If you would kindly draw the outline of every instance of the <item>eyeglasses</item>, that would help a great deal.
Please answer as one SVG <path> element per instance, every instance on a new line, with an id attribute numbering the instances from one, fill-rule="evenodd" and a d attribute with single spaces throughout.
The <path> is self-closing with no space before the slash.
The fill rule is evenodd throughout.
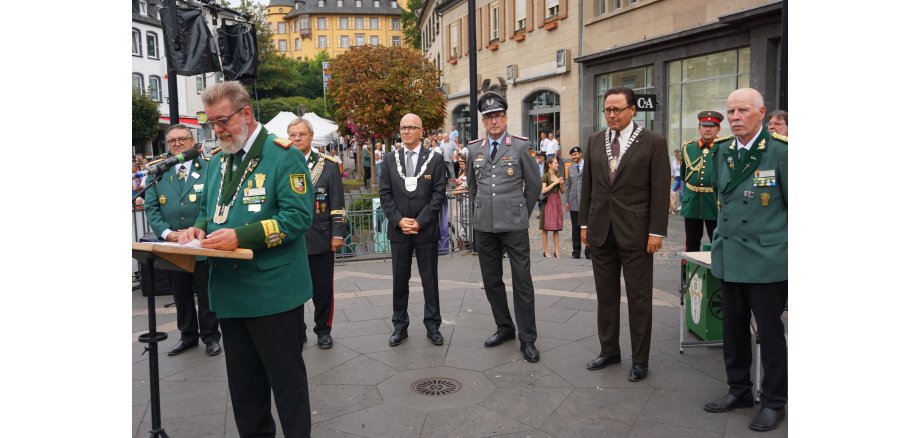
<path id="1" fill-rule="evenodd" d="M 229 115 L 225 117 L 211 121 L 205 122 L 205 125 L 210 128 L 213 129 L 215 125 L 224 128 L 230 119 L 245 108 L 245 106 L 235 111 Z"/>
<path id="2" fill-rule="evenodd" d="M 413 131 L 417 130 L 422 129 L 422 128 L 414 126 L 400 126 L 399 129 L 401 131 Z"/>
<path id="3" fill-rule="evenodd" d="M 607 115 L 619 115 L 623 112 L 631 107 L 632 106 L 626 106 L 628 107 L 620 108 L 604 108 L 603 112 Z"/>
<path id="4" fill-rule="evenodd" d="M 189 140 L 193 138 L 191 137 L 178 137 L 180 138 L 176 138 L 165 140 L 169 144 L 179 144 Z"/>
<path id="5" fill-rule="evenodd" d="M 505 114 L 504 113 L 500 113 L 496 114 L 492 114 L 483 115 L 483 117 L 482 117 L 484 121 L 493 122 L 499 120 L 505 116 Z"/>

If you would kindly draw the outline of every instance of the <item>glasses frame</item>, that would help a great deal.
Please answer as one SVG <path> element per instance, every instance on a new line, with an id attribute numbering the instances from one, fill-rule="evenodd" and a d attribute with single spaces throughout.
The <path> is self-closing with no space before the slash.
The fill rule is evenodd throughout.
<path id="1" fill-rule="evenodd" d="M 413 131 L 422 129 L 421 127 L 413 126 L 400 126 L 399 129 L 399 131 L 408 131 L 412 132 Z"/>
<path id="2" fill-rule="evenodd" d="M 243 106 L 238 109 L 229 115 L 213 121 L 208 121 L 204 124 L 209 128 L 213 130 L 214 127 L 217 126 L 224 128 L 231 118 L 241 111 L 247 107 Z"/>
<path id="3" fill-rule="evenodd" d="M 627 107 L 621 108 L 604 108 L 603 111 L 605 115 L 614 115 L 618 116 L 628 109 L 632 108 L 632 105 L 628 105 Z"/>
<path id="4" fill-rule="evenodd" d="M 168 145 L 175 144 L 180 144 L 192 139 L 194 138 L 190 136 L 188 137 L 182 137 L 171 139 L 172 140 L 167 139 L 166 142 Z"/>
<path id="5" fill-rule="evenodd" d="M 505 117 L 507 115 L 503 112 L 499 112 L 501 113 L 492 113 L 486 114 L 482 116 L 483 121 L 491 122 L 499 120 Z"/>

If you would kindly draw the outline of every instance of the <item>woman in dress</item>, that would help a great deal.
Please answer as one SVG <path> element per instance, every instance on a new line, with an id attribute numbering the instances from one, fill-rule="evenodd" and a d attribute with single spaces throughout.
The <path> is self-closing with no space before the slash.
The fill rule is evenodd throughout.
<path id="1" fill-rule="evenodd" d="M 556 176 L 559 166 L 557 157 L 547 158 L 544 163 L 544 173 L 542 177 L 542 188 L 541 195 L 546 195 L 546 200 L 541 218 L 542 242 L 545 257 L 549 257 L 548 250 L 548 232 L 553 230 L 554 256 L 560 258 L 559 239 L 559 233 L 563 227 L 563 216 L 561 194 L 565 194 L 564 182 L 562 177 Z"/>

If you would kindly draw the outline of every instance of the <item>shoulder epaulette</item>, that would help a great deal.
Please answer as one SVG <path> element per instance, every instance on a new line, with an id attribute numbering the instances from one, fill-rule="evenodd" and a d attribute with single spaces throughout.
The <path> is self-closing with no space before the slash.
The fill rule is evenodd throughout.
<path id="1" fill-rule="evenodd" d="M 729 136 L 719 137 L 714 140 L 713 143 L 718 143 L 733 139 L 734 138 L 733 134 L 732 136 Z"/>
<path id="2" fill-rule="evenodd" d="M 529 138 L 512 134 L 512 137 L 522 140 L 529 141 Z"/>
<path id="3" fill-rule="evenodd" d="M 319 154 L 322 158 L 327 160 L 329 161 L 336 162 L 335 158 L 329 155 L 323 153 L 319 153 Z"/>
<path id="4" fill-rule="evenodd" d="M 204 159 L 207 161 L 211 161 L 209 160 L 214 157 L 217 153 L 221 151 L 222 148 L 220 147 L 216 147 L 210 151 L 210 156 Z"/>
<path id="5" fill-rule="evenodd" d="M 478 143 L 482 141 L 482 138 L 477 139 L 473 140 L 472 140 L 467 143 L 469 144 L 473 144 Z"/>
<path id="6" fill-rule="evenodd" d="M 682 144 L 682 146 L 686 146 L 696 142 L 698 140 L 691 140 L 689 141 L 688 141 Z"/>
<path id="7" fill-rule="evenodd" d="M 284 149 L 289 149 L 290 147 L 293 143 L 291 140 L 278 137 L 274 138 L 274 143 L 278 146 L 282 147 Z"/>
<path id="8" fill-rule="evenodd" d="M 783 142 L 786 143 L 788 143 L 788 137 L 774 132 L 775 133 L 771 133 L 773 138 Z"/>

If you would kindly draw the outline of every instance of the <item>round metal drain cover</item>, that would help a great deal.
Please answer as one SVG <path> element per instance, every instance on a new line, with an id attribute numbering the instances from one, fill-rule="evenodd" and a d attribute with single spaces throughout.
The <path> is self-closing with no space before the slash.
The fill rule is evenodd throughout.
<path id="1" fill-rule="evenodd" d="M 454 394 L 460 390 L 462 386 L 460 382 L 453 379 L 442 377 L 433 377 L 431 378 L 427 378 L 416 381 L 409 386 L 413 392 L 424 395 L 438 396 Z"/>

